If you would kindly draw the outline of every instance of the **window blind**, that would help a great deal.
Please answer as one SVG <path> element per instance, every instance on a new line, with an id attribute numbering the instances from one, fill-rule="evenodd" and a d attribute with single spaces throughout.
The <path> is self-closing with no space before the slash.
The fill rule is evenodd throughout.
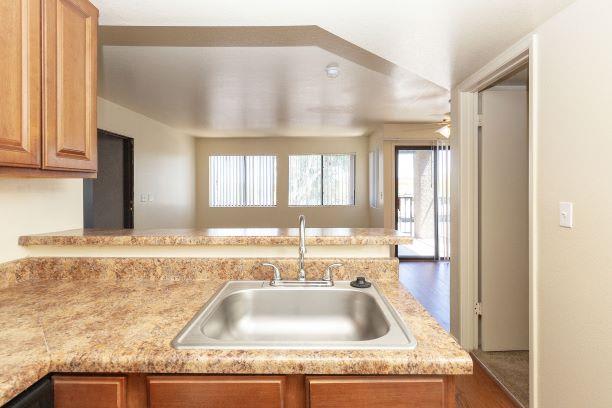
<path id="1" fill-rule="evenodd" d="M 276 156 L 226 156 L 217 155 L 209 157 L 209 207 L 263 207 L 276 205 Z"/>

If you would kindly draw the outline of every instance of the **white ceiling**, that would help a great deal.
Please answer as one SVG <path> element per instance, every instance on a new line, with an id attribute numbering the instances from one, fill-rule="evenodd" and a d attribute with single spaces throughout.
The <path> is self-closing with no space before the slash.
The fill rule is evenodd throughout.
<path id="1" fill-rule="evenodd" d="M 391 75 L 372 70 L 316 46 L 274 47 L 182 47 L 138 46 L 102 46 L 99 92 L 101 97 L 157 120 L 187 134 L 206 137 L 225 136 L 361 136 L 376 124 L 388 122 L 426 122 L 439 121 L 448 110 L 448 91 L 407 72 L 396 71 Z M 340 67 L 340 75 L 333 79 L 326 76 L 325 67 L 334 61 Z"/>
<path id="2" fill-rule="evenodd" d="M 100 23 L 104 25 L 174 25 L 197 26 L 267 26 L 316 25 L 447 89 L 472 73 L 513 43 L 574 0 L 384 0 L 370 1 L 340 0 L 173 0 L 92 0 L 100 10 Z"/>
<path id="3" fill-rule="evenodd" d="M 134 27 L 103 27 L 99 92 L 102 97 L 195 136 L 353 136 L 365 134 L 377 124 L 388 122 L 437 122 L 450 110 L 448 89 L 470 74 L 573 0 L 387 0 L 357 2 L 353 0 L 314 0 L 306 1 L 250 0 L 93 0 L 100 11 L 100 24 L 108 26 L 148 26 L 139 31 Z M 339 64 L 342 73 L 337 79 L 326 78 L 324 68 L 332 61 Z M 169 35 L 168 26 L 183 26 Z"/>

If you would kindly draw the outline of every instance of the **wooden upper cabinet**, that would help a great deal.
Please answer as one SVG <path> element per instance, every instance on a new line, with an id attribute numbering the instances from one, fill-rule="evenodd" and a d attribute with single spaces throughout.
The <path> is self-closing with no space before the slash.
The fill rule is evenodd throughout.
<path id="1" fill-rule="evenodd" d="M 41 164 L 40 146 L 41 142 L 41 40 L 40 35 L 41 13 L 40 0 L 13 0 L 0 2 L 0 96 L 2 100 L 0 111 L 0 166 L 25 167 L 39 168 Z"/>
<path id="2" fill-rule="evenodd" d="M 43 71 L 43 168 L 48 169 L 81 171 L 97 171 L 96 120 L 97 34 L 98 10 L 86 0 L 45 0 L 42 25 L 43 45 L 42 61 Z"/>

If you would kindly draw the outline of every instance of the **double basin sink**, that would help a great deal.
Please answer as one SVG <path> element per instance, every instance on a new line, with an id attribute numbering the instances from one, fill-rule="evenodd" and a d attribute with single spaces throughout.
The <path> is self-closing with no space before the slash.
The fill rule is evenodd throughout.
<path id="1" fill-rule="evenodd" d="M 289 287 L 274 287 L 264 281 L 230 281 L 224 285 L 184 328 L 172 342 L 173 347 L 180 349 L 344 349 L 352 350 L 365 349 L 413 349 L 416 345 L 416 340 L 393 308 L 374 285 L 368 288 L 354 288 L 346 281 L 336 281 L 332 287 L 303 286 Z"/>

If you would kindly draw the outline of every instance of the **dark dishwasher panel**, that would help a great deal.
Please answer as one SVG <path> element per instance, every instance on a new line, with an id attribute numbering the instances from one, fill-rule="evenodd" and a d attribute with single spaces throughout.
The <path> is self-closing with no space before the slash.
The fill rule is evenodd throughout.
<path id="1" fill-rule="evenodd" d="M 44 378 L 20 394 L 4 406 L 4 408 L 53 408 L 53 390 L 50 378 Z"/>

